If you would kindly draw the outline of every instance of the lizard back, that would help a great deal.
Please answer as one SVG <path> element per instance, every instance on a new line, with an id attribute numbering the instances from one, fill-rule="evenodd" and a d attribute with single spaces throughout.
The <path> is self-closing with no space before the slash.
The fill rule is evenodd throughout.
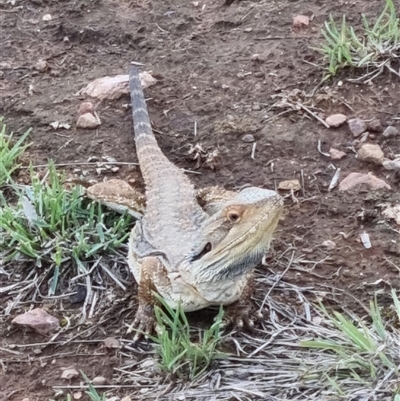
<path id="1" fill-rule="evenodd" d="M 168 256 L 172 264 L 189 251 L 189 247 L 198 235 L 199 228 L 207 216 L 196 201 L 196 193 L 194 187 L 182 171 L 168 160 L 159 147 L 151 127 L 150 121 L 137 67 L 132 67 L 129 76 L 129 82 L 136 147 L 140 167 L 146 188 L 146 209 L 142 222 L 144 231 L 147 239 L 155 249 L 162 249 Z"/>

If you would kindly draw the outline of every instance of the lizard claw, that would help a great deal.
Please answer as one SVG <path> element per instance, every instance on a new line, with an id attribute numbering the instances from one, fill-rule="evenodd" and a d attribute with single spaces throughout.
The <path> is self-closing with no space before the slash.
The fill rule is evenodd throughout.
<path id="1" fill-rule="evenodd" d="M 136 333 L 133 338 L 133 342 L 135 343 L 140 340 L 143 336 L 150 335 L 157 330 L 155 317 L 153 305 L 146 303 L 142 303 L 144 304 L 139 304 L 134 320 L 127 330 L 127 333 L 132 333 L 130 332 L 135 331 Z"/>
<path id="2" fill-rule="evenodd" d="M 259 313 L 252 312 L 252 305 L 240 303 L 235 303 L 227 307 L 226 310 L 222 325 L 222 328 L 225 329 L 230 326 L 240 331 L 244 329 L 252 330 L 254 327 L 255 321 L 260 318 Z"/>

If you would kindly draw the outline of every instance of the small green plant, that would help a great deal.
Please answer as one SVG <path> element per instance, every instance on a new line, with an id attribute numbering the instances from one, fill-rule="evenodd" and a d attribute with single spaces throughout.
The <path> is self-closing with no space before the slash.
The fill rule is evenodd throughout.
<path id="1" fill-rule="evenodd" d="M 322 32 L 325 39 L 325 44 L 317 50 L 323 54 L 328 63 L 325 79 L 334 76 L 341 70 L 346 67 L 361 68 L 369 68 L 368 76 L 371 80 L 378 75 L 386 68 L 400 76 L 396 71 L 391 68 L 390 63 L 393 59 L 398 59 L 400 48 L 400 21 L 397 15 L 393 0 L 386 0 L 386 4 L 382 12 L 378 17 L 374 24 L 370 25 L 365 15 L 362 15 L 362 28 L 361 32 L 357 34 L 354 28 L 348 25 L 346 20 L 346 16 L 343 14 L 341 25 L 337 24 L 331 15 L 326 23 Z"/>
<path id="2" fill-rule="evenodd" d="M 215 350 L 221 338 L 221 329 L 223 314 L 223 307 L 221 306 L 214 322 L 211 327 L 203 332 L 199 329 L 197 342 L 192 342 L 189 324 L 185 314 L 181 305 L 174 311 L 159 295 L 155 294 L 161 306 L 155 306 L 155 313 L 158 329 L 156 336 L 148 336 L 154 341 L 156 351 L 159 357 L 159 362 L 161 369 L 177 377 L 193 380 L 203 374 L 213 361 L 222 354 Z"/>
<path id="3" fill-rule="evenodd" d="M 330 315 L 322 305 L 320 309 L 340 334 L 334 339 L 325 339 L 321 338 L 313 340 L 300 342 L 302 346 L 312 349 L 318 349 L 324 352 L 330 352 L 336 354 L 338 358 L 337 363 L 333 370 L 325 372 L 326 378 L 335 389 L 340 393 L 339 382 L 348 376 L 357 381 L 374 382 L 383 377 L 394 375 L 399 378 L 399 371 L 400 355 L 398 349 L 398 334 L 392 330 L 392 325 L 385 322 L 383 318 L 376 300 L 370 302 L 369 317 L 369 325 L 361 318 L 350 319 L 337 311 Z M 393 305 L 400 323 L 400 303 L 394 290 L 392 290 Z"/>
<path id="4" fill-rule="evenodd" d="M 91 383 L 90 380 L 85 373 L 81 370 L 80 371 L 80 372 L 83 378 L 87 384 L 88 386 L 88 390 L 84 392 L 87 394 L 91 401 L 106 401 L 107 399 L 105 394 L 101 395 L 99 394 L 95 388 Z M 67 394 L 65 400 L 66 401 L 72 401 L 72 396 L 69 394 Z M 50 399 L 49 401 L 55 401 L 54 399 Z"/>
<path id="5" fill-rule="evenodd" d="M 84 392 L 90 397 L 91 401 L 106 401 L 106 395 L 103 393 L 102 397 L 97 391 L 93 385 L 91 384 L 90 380 L 82 370 L 80 372 L 82 376 L 86 382 L 88 386 L 88 391 Z"/>
<path id="6" fill-rule="evenodd" d="M 23 144 L 29 134 L 31 130 L 27 130 L 13 145 L 13 134 L 6 135 L 6 125 L 3 120 L 3 117 L 0 117 L 0 188 L 5 184 L 11 182 L 11 176 L 14 171 L 20 167 L 18 163 L 18 159 L 23 153 L 30 144 Z"/>
<path id="7" fill-rule="evenodd" d="M 31 168 L 30 172 L 31 186 L 13 186 L 14 192 L 17 202 L 11 206 L 0 193 L 0 255 L 4 262 L 21 262 L 29 260 L 34 262 L 29 264 L 33 268 L 45 268 L 46 274 L 50 276 L 49 287 L 49 295 L 55 294 L 60 276 L 65 274 L 66 269 L 72 269 L 71 274 L 86 274 L 88 271 L 84 262 L 95 260 L 106 254 L 111 254 L 116 251 L 127 238 L 132 221 L 130 215 L 121 216 L 114 212 L 107 212 L 103 210 L 100 204 L 90 201 L 83 196 L 83 188 L 75 187 L 70 190 L 65 189 L 62 183 L 64 178 L 56 171 L 54 164 L 50 162 L 48 170 L 48 182 L 41 182 Z"/>

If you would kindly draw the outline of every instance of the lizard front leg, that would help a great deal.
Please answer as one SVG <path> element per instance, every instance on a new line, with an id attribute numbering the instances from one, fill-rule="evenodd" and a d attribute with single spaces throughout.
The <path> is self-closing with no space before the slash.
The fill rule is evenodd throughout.
<path id="1" fill-rule="evenodd" d="M 226 306 L 224 316 L 223 327 L 231 326 L 236 329 L 240 330 L 244 328 L 251 329 L 254 327 L 254 322 L 262 317 L 262 314 L 255 312 L 253 304 L 251 298 L 254 291 L 255 279 L 253 272 L 248 275 L 247 283 L 245 285 L 240 299 L 233 303 Z"/>
<path id="2" fill-rule="evenodd" d="M 133 322 L 128 329 L 128 332 L 137 331 L 133 341 L 140 339 L 143 334 L 150 334 L 156 329 L 156 323 L 154 310 L 155 300 L 153 293 L 155 289 L 153 278 L 162 268 L 162 262 L 156 257 L 146 257 L 141 261 L 140 274 L 140 280 L 138 284 L 138 299 L 139 305 Z"/>

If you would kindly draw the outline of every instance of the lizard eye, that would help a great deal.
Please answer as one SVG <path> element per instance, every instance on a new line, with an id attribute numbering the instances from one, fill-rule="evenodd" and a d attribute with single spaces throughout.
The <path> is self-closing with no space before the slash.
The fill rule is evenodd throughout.
<path id="1" fill-rule="evenodd" d="M 233 222 L 237 222 L 239 220 L 240 216 L 238 212 L 234 211 L 230 212 L 229 212 L 227 216 L 230 221 Z"/>
<path id="2" fill-rule="evenodd" d="M 202 251 L 198 254 L 194 256 L 193 256 L 191 260 L 194 261 L 198 260 L 203 256 L 212 250 L 212 245 L 209 241 L 204 247 Z"/>

